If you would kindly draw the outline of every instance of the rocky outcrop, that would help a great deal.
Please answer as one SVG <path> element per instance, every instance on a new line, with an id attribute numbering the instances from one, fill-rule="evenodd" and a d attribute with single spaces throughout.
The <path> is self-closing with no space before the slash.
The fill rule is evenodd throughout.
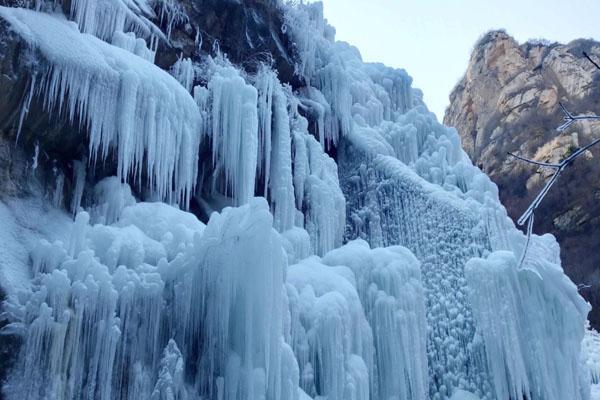
<path id="1" fill-rule="evenodd" d="M 69 126 L 65 118 L 59 118 L 44 111 L 43 104 L 33 95 L 29 104 L 26 98 L 30 92 L 30 71 L 37 68 L 27 44 L 19 36 L 12 32 L 4 20 L 0 20 L 0 86 L 2 90 L 0 97 L 0 196 L 23 196 L 39 189 L 42 181 L 52 186 L 55 181 L 52 176 L 63 170 L 69 177 L 73 160 L 83 159 L 87 151 L 87 143 L 85 137 L 74 127 Z M 40 150 L 35 162 L 34 159 L 36 144 Z M 28 104 L 29 113 L 22 112 L 24 104 Z M 12 5 L 11 1 L 0 1 L 0 5 Z M 37 177 L 42 179 L 31 179 Z"/>
<path id="2" fill-rule="evenodd" d="M 563 123 L 559 102 L 575 113 L 600 114 L 600 72 L 582 53 L 587 52 L 593 59 L 600 60 L 600 43 L 590 40 L 579 39 L 565 45 L 540 41 L 532 41 L 521 44 L 503 31 L 494 31 L 486 34 L 475 46 L 466 73 L 450 95 L 450 105 L 445 114 L 444 123 L 456 127 L 462 137 L 463 145 L 475 163 L 499 185 L 501 199 L 512 218 L 516 220 L 527 207 L 550 175 L 550 171 L 516 161 L 506 153 L 511 152 L 542 162 L 556 162 L 565 158 L 575 149 L 589 143 L 594 138 L 600 137 L 600 123 L 577 123 L 561 134 L 555 129 Z M 561 256 L 566 273 L 577 283 L 592 286 L 583 288 L 581 292 L 594 307 L 590 319 L 593 325 L 600 326 L 600 186 L 600 147 L 596 147 L 575 162 L 561 177 L 537 212 L 534 229 L 536 233 L 550 232 L 556 236 L 561 245 Z"/>
<path id="3" fill-rule="evenodd" d="M 276 0 L 207 0 L 193 1 L 185 0 L 179 2 L 185 16 L 170 34 L 168 43 L 162 41 L 157 55 L 156 64 L 166 69 L 173 65 L 179 56 L 190 57 L 198 56 L 202 53 L 212 55 L 217 48 L 235 64 L 243 66 L 248 72 L 254 72 L 260 62 L 271 63 L 278 72 L 280 80 L 296 86 L 300 84 L 294 72 L 294 50 L 289 38 L 284 32 L 284 20 L 280 2 Z M 164 20 L 161 27 L 166 33 L 170 29 Z"/>

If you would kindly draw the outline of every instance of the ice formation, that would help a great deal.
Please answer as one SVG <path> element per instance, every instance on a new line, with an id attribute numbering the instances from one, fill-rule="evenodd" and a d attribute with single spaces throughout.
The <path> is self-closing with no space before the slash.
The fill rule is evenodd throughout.
<path id="1" fill-rule="evenodd" d="M 195 74 L 194 67 L 191 59 L 187 58 L 179 58 L 173 66 L 171 70 L 171 74 L 177 79 L 188 92 L 192 92 L 194 82 Z"/>
<path id="2" fill-rule="evenodd" d="M 276 82 L 275 73 L 264 65 L 258 72 L 255 85 L 258 95 L 258 140 L 258 151 L 257 156 L 259 161 L 258 166 L 258 176 L 263 179 L 264 183 L 263 195 L 266 197 L 268 193 L 268 188 L 270 179 L 271 161 L 271 156 L 273 116 L 273 93 Z"/>
<path id="3" fill-rule="evenodd" d="M 295 202 L 292 171 L 291 138 L 290 123 L 287 105 L 288 101 L 285 93 L 279 82 L 275 82 L 271 102 L 273 107 L 272 116 L 273 125 L 270 133 L 271 139 L 270 175 L 269 188 L 269 197 L 271 200 L 275 222 L 275 226 L 282 232 L 294 227 L 295 213 Z"/>
<path id="4" fill-rule="evenodd" d="M 293 124 L 293 143 L 294 157 L 293 161 L 294 171 L 293 181 L 295 186 L 296 200 L 300 205 L 299 209 L 304 210 L 305 228 L 310 233 L 312 247 L 316 254 L 322 255 L 342 244 L 345 226 L 346 210 L 346 200 L 339 186 L 338 177 L 338 169 L 334 160 L 324 153 L 319 143 L 314 137 L 306 134 L 307 123 L 304 118 L 294 115 L 295 120 Z"/>
<path id="5" fill-rule="evenodd" d="M 213 164 L 216 172 L 223 175 L 221 192 L 233 198 L 234 204 L 239 205 L 246 203 L 253 196 L 257 166 L 258 136 L 257 92 L 254 87 L 246 83 L 238 71 L 232 65 L 222 65 L 214 63 L 212 76 L 208 84 L 208 88 L 210 92 L 211 126 L 206 134 L 210 139 L 213 152 Z"/>
<path id="6" fill-rule="evenodd" d="M 131 30 L 139 33 L 145 36 L 160 34 L 160 30 L 153 25 L 148 18 L 154 18 L 154 13 L 148 0 L 71 0 L 70 16 L 78 25 L 82 32 L 92 34 L 106 40 L 110 40 L 115 32 L 123 32 L 127 30 Z"/>
<path id="7" fill-rule="evenodd" d="M 82 161 L 76 160 L 73 163 L 73 180 L 75 184 L 71 198 L 71 203 L 70 207 L 71 211 L 74 215 L 79 211 L 82 201 L 86 178 L 86 170 L 85 165 Z M 36 150 L 36 153 L 40 150 Z"/>
<path id="8" fill-rule="evenodd" d="M 486 358 L 497 398 L 518 398 L 524 393 L 532 393 L 532 398 L 549 399 L 569 398 L 580 390 L 580 359 L 570 356 L 579 352 L 583 334 L 578 324 L 585 320 L 588 308 L 576 301 L 577 294 L 574 286 L 557 266 L 537 254 L 537 264 L 535 270 L 530 263 L 527 269 L 517 269 L 518 262 L 512 252 L 500 251 L 491 254 L 485 259 L 471 258 L 465 269 L 475 319 L 485 344 Z M 572 286 L 570 291 L 556 290 L 562 286 Z M 541 253 L 544 249 L 534 248 Z"/>
<path id="9" fill-rule="evenodd" d="M 584 339 L 582 343 L 582 352 L 587 355 L 587 356 L 585 361 L 589 368 L 591 376 L 592 383 L 596 385 L 600 384 L 600 334 L 596 331 L 588 327 Z"/>
<path id="10" fill-rule="evenodd" d="M 147 44 L 144 39 L 136 37 L 133 32 L 124 33 L 120 31 L 115 31 L 112 38 L 111 44 L 117 47 L 121 48 L 139 56 L 153 64 L 155 60 L 156 49 L 147 48 Z"/>
<path id="11" fill-rule="evenodd" d="M 0 16 L 27 42 L 39 65 L 31 71 L 30 92 L 42 99 L 47 111 L 63 114 L 90 137 L 89 160 L 73 160 L 72 177 L 57 168 L 50 200 L 58 207 L 68 206 L 75 220 L 56 210 L 0 201 L 0 218 L 8 228 L 0 234 L 7 257 L 0 257 L 0 277 L 9 284 L 2 317 L 10 322 L 1 332 L 22 337 L 18 359 L 2 389 L 8 399 L 278 399 L 377 400 L 472 399 L 589 400 L 591 381 L 598 384 L 597 335 L 588 332 L 581 349 L 588 306 L 560 269 L 557 244 L 551 236 L 535 237 L 521 269 L 515 260 L 526 240 L 510 221 L 498 199 L 497 187 L 465 156 L 457 133 L 435 121 L 405 71 L 363 62 L 357 49 L 334 40 L 334 29 L 325 22 L 321 3 L 280 5 L 285 14 L 284 32 L 292 39 L 299 59 L 294 69 L 304 83 L 298 89 L 281 82 L 272 67 L 260 64 L 252 74 L 234 66 L 223 54 L 179 59 L 168 74 L 152 64 L 158 29 L 147 18 L 161 19 L 168 32 L 187 17 L 176 0 L 104 0 L 97 2 L 73 0 L 71 16 L 82 30 L 61 17 L 23 9 L 0 8 Z M 88 168 L 113 153 L 118 164 L 117 176 L 95 181 Z M 25 216 L 28 210 L 57 229 L 33 229 Z M 197 206 L 208 222 L 166 203 Z M 71 194 L 64 182 L 74 182 Z"/>
<path id="12" fill-rule="evenodd" d="M 428 332 L 427 352 L 429 385 L 427 395 L 434 399 L 450 397 L 460 390 L 481 398 L 586 398 L 585 368 L 580 366 L 579 345 L 588 307 L 577 294 L 576 289 L 555 265 L 558 261 L 555 242 L 545 238 L 544 249 L 528 259 L 517 285 L 499 295 L 507 299 L 514 295 L 519 307 L 548 309 L 540 320 L 529 321 L 528 327 L 507 328 L 506 335 L 494 335 L 498 322 L 496 317 L 493 326 L 485 324 L 476 301 L 468 296 L 477 290 L 481 301 L 493 291 L 483 289 L 491 277 L 478 271 L 483 265 L 470 261 L 503 250 L 520 255 L 525 239 L 515 230 L 498 201 L 496 187 L 468 159 L 460 147 L 460 141 L 456 132 L 439 124 L 423 106 L 419 92 L 410 88 L 411 80 L 404 72 L 376 64 L 363 64 L 357 51 L 351 47 L 331 40 L 331 30 L 322 19 L 322 4 L 312 4 L 290 9 L 287 29 L 294 33 L 302 61 L 299 71 L 321 91 L 333 114 L 337 120 L 340 135 L 337 150 L 340 183 L 347 201 L 347 238 L 362 237 L 373 246 L 403 245 L 409 248 L 421 262 L 422 281 L 425 289 Z M 501 362 L 501 353 L 487 354 L 495 349 L 510 348 L 514 363 Z M 515 340 L 524 343 L 521 351 L 503 344 L 501 340 Z M 553 336 L 543 333 L 554 323 L 565 329 Z M 538 342 L 555 349 L 537 355 L 535 348 Z M 516 273 L 514 266 L 499 272 L 504 280 Z M 561 304 L 560 311 L 546 308 L 548 303 Z M 352 100 L 350 110 L 345 106 L 347 90 Z M 351 112 L 351 129 L 342 127 Z M 472 280 L 478 275 L 488 277 L 486 282 Z M 511 328 L 517 337 L 508 339 Z M 542 372 L 540 363 L 549 365 Z M 303 99 L 317 97 L 302 94 Z"/>
<path id="13" fill-rule="evenodd" d="M 157 400 L 186 399 L 186 394 L 184 387 L 184 368 L 183 357 L 174 340 L 170 339 L 165 349 L 160 364 L 160 369 L 158 374 L 158 378 L 151 396 L 150 400 Z"/>
<path id="14" fill-rule="evenodd" d="M 41 53 L 41 70 L 33 72 L 40 75 L 36 89 L 48 111 L 67 115 L 71 122 L 85 128 L 89 135 L 90 157 L 93 162 L 107 158 L 111 149 L 115 150 L 118 161 L 118 175 L 122 180 L 141 181 L 143 174 L 147 175 L 149 188 L 162 199 L 187 205 L 196 182 L 200 119 L 197 105 L 181 85 L 167 73 L 147 61 L 89 35 L 82 34 L 71 24 L 57 16 L 21 9 L 1 7 L 0 14 L 34 51 Z"/>
<path id="15" fill-rule="evenodd" d="M 201 394 L 224 398 L 281 397 L 281 393 L 293 391 L 297 385 L 297 364 L 283 340 L 283 311 L 284 253 L 279 235 L 272 229 L 272 219 L 266 201 L 258 199 L 241 208 L 225 210 L 222 215 L 215 214 L 206 228 L 189 214 L 159 203 L 140 203 L 126 207 L 116 224 L 89 226 L 89 214 L 82 212 L 77 215 L 69 244 L 42 242 L 34 254 L 39 279 L 26 301 L 26 308 L 16 312 L 24 312 L 10 329 L 25 329 L 27 339 L 23 346 L 20 368 L 27 370 L 26 374 L 15 375 L 4 389 L 9 396 L 77 398 L 147 398 L 171 391 L 185 392 L 182 354 L 195 358 L 185 366 L 196 368 L 197 388 Z M 239 383 L 225 387 L 219 385 L 219 379 Z"/>

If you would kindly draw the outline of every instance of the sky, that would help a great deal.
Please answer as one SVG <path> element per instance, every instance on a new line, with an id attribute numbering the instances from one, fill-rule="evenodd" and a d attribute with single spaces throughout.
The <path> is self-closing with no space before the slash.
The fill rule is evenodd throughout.
<path id="1" fill-rule="evenodd" d="M 466 70 L 472 48 L 479 37 L 491 29 L 503 28 L 521 43 L 533 38 L 542 38 L 565 43 L 577 38 L 593 38 L 600 41 L 600 0 L 504 0 L 500 1 L 476 0 L 323 0 L 325 17 L 337 30 L 336 38 L 350 43 L 359 49 L 365 61 L 380 62 L 393 67 L 406 69 L 413 78 L 413 86 L 423 90 L 426 104 L 441 119 L 449 102 L 448 95 Z"/>

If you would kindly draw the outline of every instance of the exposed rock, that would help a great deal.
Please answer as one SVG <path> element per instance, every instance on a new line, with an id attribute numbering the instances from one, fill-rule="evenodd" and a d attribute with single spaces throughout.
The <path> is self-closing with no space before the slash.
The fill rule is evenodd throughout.
<path id="1" fill-rule="evenodd" d="M 31 179 L 36 177 L 51 178 L 48 174 L 55 173 L 57 168 L 67 168 L 72 159 L 76 159 L 87 149 L 77 131 L 68 127 L 64 121 L 53 120 L 49 114 L 42 111 L 42 105 L 36 100 L 32 101 L 29 115 L 24 119 L 20 133 L 18 131 L 21 113 L 29 83 L 28 70 L 35 67 L 31 61 L 31 54 L 26 44 L 16 35 L 12 33 L 4 21 L 0 19 L 0 86 L 2 90 L 0 97 L 0 195 L 8 197 L 13 196 L 22 196 L 30 192 L 32 185 L 38 185 L 42 182 L 54 183 L 54 179 Z M 41 150 L 38 156 L 39 168 L 33 169 L 36 143 Z"/>
<path id="2" fill-rule="evenodd" d="M 157 56 L 157 64 L 165 69 L 170 67 L 180 55 L 191 58 L 199 51 L 212 54 L 216 48 L 225 53 L 233 63 L 243 66 L 246 71 L 253 72 L 260 62 L 272 62 L 279 75 L 280 80 L 291 84 L 295 87 L 301 85 L 294 73 L 294 51 L 289 39 L 282 29 L 284 23 L 279 0 L 205 0 L 195 1 L 185 0 L 180 2 L 193 25 L 189 22 L 184 23 L 172 32 L 169 43 L 161 43 Z"/>
<path id="3" fill-rule="evenodd" d="M 555 129 L 562 123 L 561 102 L 574 113 L 600 113 L 600 73 L 583 55 L 583 51 L 600 60 L 600 43 L 589 40 L 579 39 L 564 45 L 556 43 L 536 42 L 519 43 L 503 31 L 491 31 L 476 44 L 465 75 L 450 95 L 451 102 L 444 119 L 445 124 L 456 127 L 461 135 L 464 147 L 475 163 L 487 173 L 499 186 L 501 199 L 512 218 L 516 220 L 527 207 L 550 175 L 551 171 L 513 160 L 506 152 L 512 152 L 538 161 L 557 162 L 600 135 L 600 123 L 585 122 L 572 125 L 567 132 L 560 134 Z M 600 293 L 600 281 L 597 270 L 600 266 L 600 204 L 598 200 L 600 185 L 600 146 L 578 159 L 561 177 L 537 212 L 534 229 L 536 233 L 552 232 L 561 244 L 563 265 L 566 272 L 575 282 L 593 286 L 580 291 L 595 306 L 590 317 L 593 326 L 600 327 L 600 301 L 596 300 L 596 292 Z"/>

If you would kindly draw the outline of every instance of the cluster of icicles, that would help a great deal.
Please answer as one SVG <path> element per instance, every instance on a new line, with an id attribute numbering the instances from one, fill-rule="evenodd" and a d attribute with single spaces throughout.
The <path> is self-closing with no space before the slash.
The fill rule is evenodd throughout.
<path id="1" fill-rule="evenodd" d="M 21 124 L 33 97 L 41 98 L 46 110 L 64 115 L 89 136 L 89 163 L 116 158 L 118 176 L 97 183 L 85 212 L 81 206 L 86 183 L 85 164 L 76 163 L 71 209 L 77 214 L 68 242 L 42 242 L 31 252 L 33 280 L 28 291 L 10 294 L 4 308 L 12 323 L 3 330 L 24 337 L 17 363 L 3 389 L 8 398 L 91 399 L 239 399 L 416 400 L 472 396 L 476 398 L 587 399 L 586 378 L 579 350 L 587 308 L 556 264 L 555 242 L 544 237 L 532 245 L 539 259 L 518 271 L 513 253 L 524 243 L 499 204 L 495 186 L 467 160 L 456 132 L 441 125 L 428 113 L 406 72 L 363 62 L 355 48 L 333 40 L 333 29 L 324 22 L 321 4 L 286 6 L 284 30 L 293 37 L 300 60 L 295 69 L 307 85 L 292 92 L 267 65 L 250 77 L 219 55 L 200 64 L 181 57 L 168 73 L 153 65 L 157 40 L 167 40 L 173 25 L 186 19 L 176 1 L 156 0 L 72 0 L 71 20 L 41 11 L 48 5 L 38 1 L 38 11 L 0 7 L 0 16 L 28 45 L 40 63 L 33 71 Z M 210 218 L 206 226 L 185 210 L 192 200 Z M 167 36 L 150 22 L 158 6 L 167 22 Z M 149 193 L 148 198 L 167 202 L 137 202 L 126 182 Z M 64 176 L 57 183 L 54 202 L 61 205 Z M 324 151 L 335 147 L 342 170 Z M 210 150 L 207 159 L 198 158 L 202 148 Z"/>

